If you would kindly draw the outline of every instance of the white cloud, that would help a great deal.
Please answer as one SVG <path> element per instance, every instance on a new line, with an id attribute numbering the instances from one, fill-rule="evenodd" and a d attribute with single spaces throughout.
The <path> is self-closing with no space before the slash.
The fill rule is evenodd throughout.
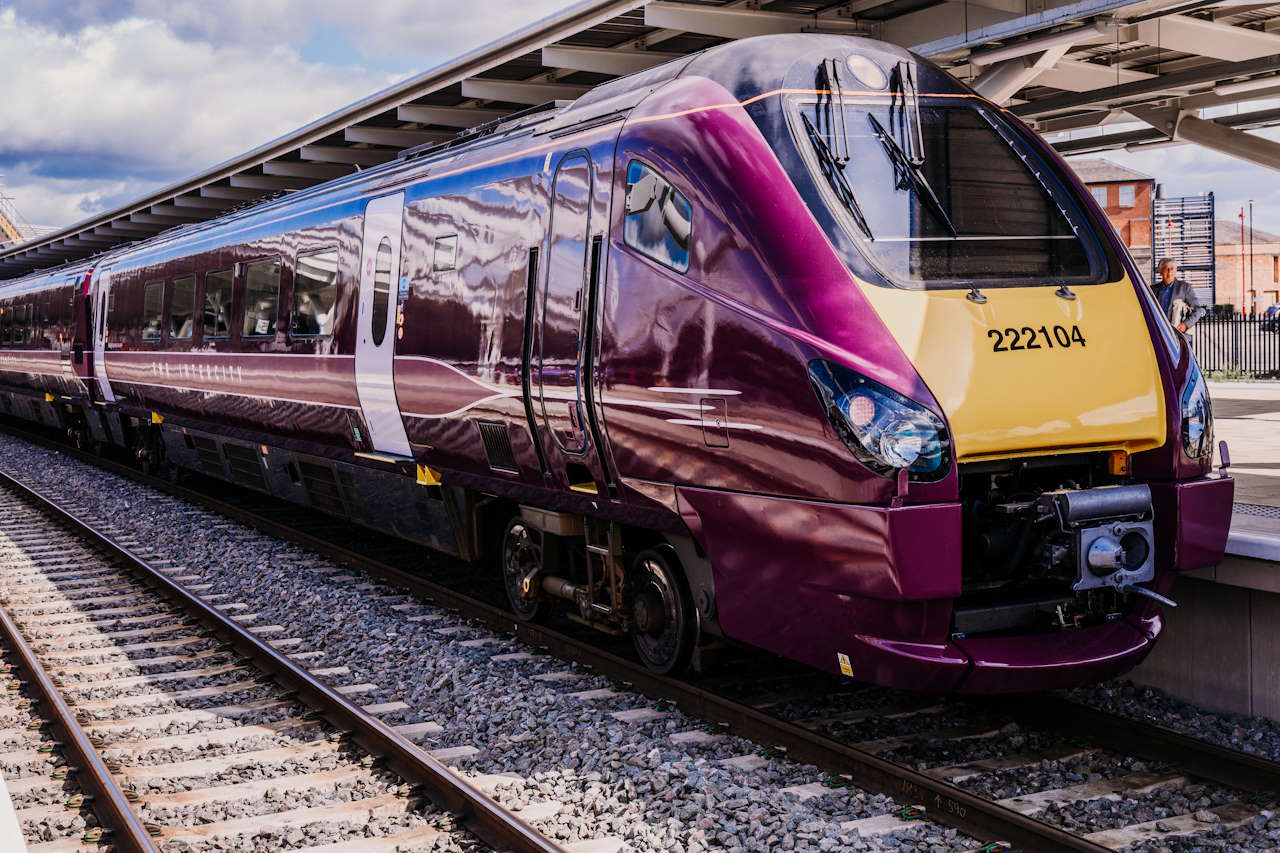
<path id="1" fill-rule="evenodd" d="M 416 72 L 504 35 L 569 5 L 572 0 L 526 0 L 520 3 L 479 0 L 461 10 L 456 0 L 382 0 L 372 3 L 356 3 L 349 0 L 276 0 L 267 4 L 259 0 L 223 0 L 214 4 L 203 0 L 133 0 L 133 14 L 165 20 L 179 33 L 215 43 L 299 44 L 313 25 L 327 25 L 343 32 L 368 58 L 390 54 L 412 60 Z"/>
<path id="2" fill-rule="evenodd" d="M 353 4 L 344 0 L 223 0 L 216 2 L 145 0 L 111 4 L 80 3 L 74 12 L 58 0 L 18 0 L 16 5 L 0 1 L 0 80 L 5 80 L 0 105 L 0 165 L 9 194 L 30 222 L 63 226 L 246 151 L 395 82 L 500 36 L 567 4 L 548 0 L 503 5 L 459 14 L 455 5 L 435 0 Z M 319 27 L 328 28 L 326 49 L 322 56 L 300 54 Z"/>
<path id="3" fill-rule="evenodd" d="M 34 176 L 24 168 L 10 170 L 4 177 L 4 194 L 12 197 L 19 214 L 29 224 L 48 226 L 64 225 L 81 220 L 97 212 L 117 206 L 142 195 L 154 187 L 154 182 L 133 179 L 75 178 L 53 178 Z"/>
<path id="4" fill-rule="evenodd" d="M 291 48 L 253 49 L 184 41 L 160 21 L 133 18 L 88 28 L 69 36 L 22 22 L 11 10 L 0 12 L 0 79 L 6 80 L 6 97 L 0 101 L 0 151 L 52 155 L 74 153 L 110 162 L 114 159 L 159 169 L 204 167 L 291 129 L 391 82 L 387 75 L 306 63 Z"/>
<path id="5" fill-rule="evenodd" d="M 499 37 L 537 19 L 569 6 L 575 0 L 524 0 L 518 4 L 496 0 L 473 0 L 462 13 L 456 0 L 379 0 L 373 3 L 359 3 L 348 0 L 100 0 L 8 0 L 23 18 L 50 26 L 60 32 L 75 32 L 86 26 L 106 24 L 132 17 L 161 20 L 182 38 L 219 44 L 261 45 L 296 45 L 305 42 L 311 29 L 321 24 L 339 29 L 372 58 L 391 54 L 412 60 L 416 71 Z"/>

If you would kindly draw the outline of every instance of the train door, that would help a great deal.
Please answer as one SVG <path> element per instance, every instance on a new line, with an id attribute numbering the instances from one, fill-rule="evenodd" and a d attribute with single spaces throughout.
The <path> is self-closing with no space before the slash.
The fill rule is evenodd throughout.
<path id="1" fill-rule="evenodd" d="M 48 315 L 51 323 L 61 330 L 56 341 L 59 351 L 62 374 L 64 381 L 64 388 L 74 388 L 77 379 L 72 357 L 73 333 L 72 321 L 75 298 L 80 289 L 81 280 L 79 276 L 68 279 L 65 283 L 67 294 L 64 299 L 59 290 L 54 290 L 50 296 L 49 311 Z"/>
<path id="2" fill-rule="evenodd" d="M 106 373 L 105 348 L 107 333 L 107 319 L 112 271 L 108 269 L 102 271 L 97 277 L 97 285 L 94 291 L 93 312 L 93 373 L 102 399 L 107 402 L 115 402 L 116 398 L 113 393 Z"/>
<path id="3" fill-rule="evenodd" d="M 396 292 L 394 288 L 400 264 L 404 194 L 397 193 L 371 200 L 366 207 L 361 258 L 355 362 L 357 390 L 372 446 L 377 451 L 407 458 L 412 454 L 394 390 L 393 377 L 395 340 L 394 327 Z"/>
<path id="4" fill-rule="evenodd" d="M 532 317 L 527 354 L 534 429 L 548 465 L 576 491 L 597 492 L 597 483 L 607 480 L 600 458 L 590 450 L 598 441 L 591 417 L 590 354 L 586 351 L 591 341 L 591 308 L 600 267 L 601 239 L 592 237 L 592 210 L 596 190 L 592 165 L 587 151 L 566 153 L 557 166 L 552 187 L 552 202 L 544 272 L 530 302 Z"/>

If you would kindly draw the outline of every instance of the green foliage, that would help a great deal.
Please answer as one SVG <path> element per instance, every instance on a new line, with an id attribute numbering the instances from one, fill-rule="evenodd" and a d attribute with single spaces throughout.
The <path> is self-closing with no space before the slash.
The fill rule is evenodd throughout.
<path id="1" fill-rule="evenodd" d="M 1214 381 L 1251 381 L 1256 378 L 1253 373 L 1246 371 L 1234 366 L 1217 370 L 1209 371 L 1206 374 L 1207 379 Z"/>

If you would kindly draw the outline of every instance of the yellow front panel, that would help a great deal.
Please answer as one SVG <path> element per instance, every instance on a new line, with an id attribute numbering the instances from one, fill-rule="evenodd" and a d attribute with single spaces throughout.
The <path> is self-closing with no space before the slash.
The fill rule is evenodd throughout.
<path id="1" fill-rule="evenodd" d="M 1055 296 L 1055 287 L 985 288 L 986 304 L 967 300 L 965 290 L 913 291 L 862 284 L 861 288 L 937 399 L 950 423 L 957 461 L 1097 448 L 1120 449 L 1136 452 L 1161 445 L 1165 439 L 1164 402 L 1156 358 L 1133 286 L 1127 279 L 1113 284 L 1077 287 L 1074 301 Z M 1038 348 L 995 352 L 996 344 L 1014 345 L 1009 329 L 1018 330 L 1017 343 L 1027 344 L 1026 328 L 1032 331 Z M 1084 339 L 1063 347 L 1054 327 Z"/>

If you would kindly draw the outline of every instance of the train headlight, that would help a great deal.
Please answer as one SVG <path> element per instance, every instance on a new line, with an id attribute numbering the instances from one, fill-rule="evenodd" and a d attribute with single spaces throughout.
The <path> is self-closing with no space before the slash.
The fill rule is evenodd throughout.
<path id="1" fill-rule="evenodd" d="M 916 402 L 847 368 L 821 360 L 813 360 L 809 366 L 811 381 L 835 430 L 860 462 L 883 476 L 892 476 L 900 469 L 909 469 L 912 479 L 926 481 L 939 479 L 946 474 L 950 464 L 950 443 L 945 426 L 938 415 Z"/>
<path id="2" fill-rule="evenodd" d="M 1213 423 L 1211 406 L 1207 388 L 1198 365 L 1193 360 L 1181 398 L 1181 429 L 1183 449 L 1187 456 L 1193 459 L 1203 458 L 1210 453 L 1213 443 Z"/>

